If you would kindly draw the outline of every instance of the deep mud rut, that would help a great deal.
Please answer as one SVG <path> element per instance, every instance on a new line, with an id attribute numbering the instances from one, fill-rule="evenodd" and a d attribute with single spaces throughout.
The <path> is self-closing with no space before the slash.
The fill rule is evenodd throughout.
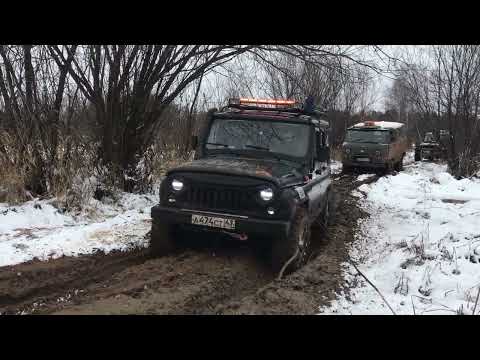
<path id="1" fill-rule="evenodd" d="M 324 235 L 314 231 L 311 238 L 315 243 L 315 251 L 309 263 L 296 272 L 278 281 L 265 263 L 248 245 L 236 242 L 221 242 L 213 240 L 204 246 L 167 257 L 155 259 L 149 258 L 147 250 L 139 250 L 123 253 L 97 254 L 78 257 L 65 257 L 44 262 L 34 261 L 14 266 L 0 268 L 0 313 L 7 314 L 316 314 L 321 305 L 326 305 L 335 298 L 335 293 L 343 288 L 342 265 L 348 258 L 347 245 L 353 241 L 357 220 L 366 215 L 356 205 L 357 199 L 350 195 L 351 190 L 365 183 L 376 181 L 376 176 L 361 182 L 355 182 L 355 176 L 336 176 L 335 184 L 336 200 L 335 220 Z"/>

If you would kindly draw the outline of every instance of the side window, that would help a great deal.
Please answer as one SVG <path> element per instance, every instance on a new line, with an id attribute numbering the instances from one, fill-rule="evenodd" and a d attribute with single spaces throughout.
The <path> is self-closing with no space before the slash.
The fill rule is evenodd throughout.
<path id="1" fill-rule="evenodd" d="M 317 148 L 322 148 L 327 147 L 329 146 L 329 142 L 328 135 L 326 132 L 316 130 L 316 144 Z"/>
<path id="2" fill-rule="evenodd" d="M 316 143 L 315 168 L 317 169 L 323 166 L 322 164 L 330 162 L 330 152 L 328 140 L 328 133 L 320 130 L 316 130 L 315 133 Z"/>

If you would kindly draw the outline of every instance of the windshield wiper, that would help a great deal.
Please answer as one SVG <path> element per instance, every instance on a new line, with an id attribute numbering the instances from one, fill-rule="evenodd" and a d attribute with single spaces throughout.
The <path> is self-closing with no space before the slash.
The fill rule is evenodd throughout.
<path id="1" fill-rule="evenodd" d="M 210 142 L 206 142 L 205 144 L 211 145 L 222 146 L 226 148 L 230 147 L 228 146 L 230 145 L 221 143 Z"/>
<path id="2" fill-rule="evenodd" d="M 250 145 L 246 144 L 248 145 L 244 145 L 244 147 L 252 148 L 261 150 L 270 151 L 270 149 L 266 147 L 258 146 L 254 145 Z"/>
<path id="3" fill-rule="evenodd" d="M 244 147 L 245 147 L 266 151 L 270 153 L 276 160 L 281 162 L 285 162 L 287 160 L 285 160 L 280 157 L 275 153 L 271 151 L 270 150 L 269 148 L 260 146 L 252 145 L 244 145 Z"/>

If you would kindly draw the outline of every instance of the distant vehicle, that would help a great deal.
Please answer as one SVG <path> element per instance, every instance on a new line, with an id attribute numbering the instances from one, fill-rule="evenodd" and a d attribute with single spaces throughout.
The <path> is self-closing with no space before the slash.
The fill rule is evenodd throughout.
<path id="1" fill-rule="evenodd" d="M 272 267 L 279 271 L 291 259 L 290 271 L 306 263 L 310 249 L 310 229 L 312 225 L 326 226 L 331 215 L 332 185 L 330 174 L 330 151 L 328 137 L 329 123 L 323 119 L 323 114 L 313 109 L 308 110 L 292 101 L 280 100 L 233 99 L 222 110 L 212 109 L 207 116 L 207 121 L 198 138 L 193 141 L 196 145 L 195 159 L 191 162 L 169 170 L 160 187 L 160 203 L 152 208 L 151 253 L 156 256 L 166 255 L 178 247 L 183 236 L 193 238 L 195 233 L 226 233 L 239 240 L 251 240 L 269 253 Z"/>
<path id="2" fill-rule="evenodd" d="M 405 124 L 396 122 L 372 121 L 366 121 L 354 125 L 347 129 L 345 140 L 342 146 L 343 150 L 342 157 L 343 171 L 347 173 L 356 168 L 369 168 L 389 172 L 393 169 L 400 172 L 403 168 L 403 160 L 408 147 Z"/>
<path id="3" fill-rule="evenodd" d="M 451 141 L 451 137 L 449 131 L 445 130 L 440 130 L 438 136 L 435 136 L 434 132 L 426 132 L 424 138 L 423 142 L 415 146 L 415 161 L 428 160 L 432 161 L 440 159 L 446 159 L 448 154 L 448 147 Z"/>

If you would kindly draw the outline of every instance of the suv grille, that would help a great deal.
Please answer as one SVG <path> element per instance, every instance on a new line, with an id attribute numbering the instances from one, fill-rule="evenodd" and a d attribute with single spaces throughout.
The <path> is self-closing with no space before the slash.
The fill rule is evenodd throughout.
<path id="1" fill-rule="evenodd" d="M 199 209 L 212 209 L 224 210 L 245 211 L 254 210 L 256 204 L 253 195 L 252 190 L 229 188 L 224 188 L 220 189 L 209 186 L 200 186 L 196 184 L 186 190 L 179 200 L 189 207 Z"/>

